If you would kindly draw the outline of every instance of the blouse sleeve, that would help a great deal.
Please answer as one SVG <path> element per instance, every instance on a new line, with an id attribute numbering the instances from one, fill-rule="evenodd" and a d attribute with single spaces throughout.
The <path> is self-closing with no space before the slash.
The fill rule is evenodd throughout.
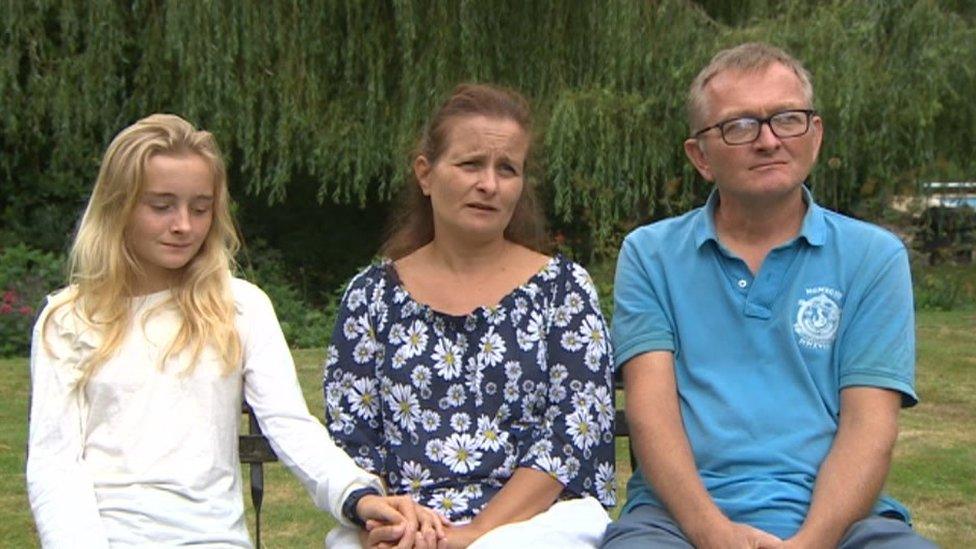
<path id="1" fill-rule="evenodd" d="M 243 300 L 246 330 L 243 334 L 244 374 L 244 393 L 272 447 L 281 460 L 308 490 L 318 507 L 327 511 L 343 524 L 350 525 L 341 512 L 342 504 L 352 491 L 367 486 L 383 491 L 379 479 L 362 470 L 335 444 L 322 424 L 310 414 L 299 385 L 293 360 L 270 301 L 264 293 L 249 284 Z"/>
<path id="2" fill-rule="evenodd" d="M 372 315 L 385 314 L 386 306 L 380 299 L 373 299 L 373 292 L 378 298 L 382 293 L 383 277 L 373 277 L 368 270 L 354 278 L 341 301 L 330 344 L 327 348 L 323 380 L 323 385 L 326 407 L 326 425 L 339 446 L 345 449 L 361 467 L 384 477 L 385 449 L 381 428 L 380 388 L 375 365 L 381 349 L 375 338 L 376 328 L 373 324 Z"/>
<path id="3" fill-rule="evenodd" d="M 31 373 L 31 398 L 26 476 L 30 504 L 42 546 L 46 548 L 75 547 L 108 548 L 109 544 L 100 517 L 92 478 L 84 462 L 84 434 L 83 390 L 80 385 L 81 371 L 78 364 L 85 352 L 83 339 L 62 332 L 53 318 L 45 334 L 44 327 L 53 307 L 50 299 L 33 328 L 30 363 Z"/>
<path id="4" fill-rule="evenodd" d="M 557 275 L 548 314 L 544 356 L 539 358 L 547 363 L 549 378 L 545 414 L 536 436 L 537 441 L 522 459 L 520 464 L 547 472 L 563 483 L 568 491 L 581 496 L 591 495 L 608 507 L 615 505 L 613 426 L 614 413 L 612 375 L 612 353 L 596 290 L 587 272 L 576 263 L 568 263 L 568 267 Z"/>

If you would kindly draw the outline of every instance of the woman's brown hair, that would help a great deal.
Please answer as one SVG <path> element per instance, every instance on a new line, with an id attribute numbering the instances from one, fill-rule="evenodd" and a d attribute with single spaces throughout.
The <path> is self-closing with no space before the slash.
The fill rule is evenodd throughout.
<path id="1" fill-rule="evenodd" d="M 410 156 L 411 161 L 423 155 L 432 166 L 447 148 L 451 125 L 461 118 L 481 116 L 493 119 L 511 120 L 518 124 L 530 139 L 530 148 L 526 156 L 524 173 L 531 174 L 532 145 L 532 126 L 531 111 L 527 100 L 520 93 L 499 86 L 484 84 L 461 84 L 455 88 L 447 100 L 436 109 L 425 128 L 416 147 Z M 380 255 L 393 260 L 400 259 L 432 241 L 434 237 L 433 213 L 430 198 L 422 193 L 412 169 L 398 202 L 386 240 L 380 248 Z M 522 191 L 510 221 L 504 232 L 506 239 L 540 252 L 546 252 L 548 248 L 544 216 L 539 206 L 531 177 L 526 177 Z"/>

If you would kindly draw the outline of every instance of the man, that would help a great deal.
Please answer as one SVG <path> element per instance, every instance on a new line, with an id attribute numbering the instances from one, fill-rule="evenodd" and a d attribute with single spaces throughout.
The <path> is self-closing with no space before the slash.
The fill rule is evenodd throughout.
<path id="1" fill-rule="evenodd" d="M 914 313 L 907 253 L 900 240 L 879 228 L 818 207 L 804 183 L 819 153 L 824 123 L 813 109 L 813 91 L 808 72 L 783 50 L 752 42 L 719 53 L 691 85 L 689 101 L 691 137 L 683 143 L 687 155 L 701 175 L 716 186 L 706 205 L 684 215 L 639 228 L 626 238 L 618 259 L 612 332 L 617 366 L 622 367 L 632 444 L 639 466 L 628 486 L 628 499 L 619 521 L 608 527 L 603 547 L 862 547 L 870 541 L 884 547 L 932 547 L 910 529 L 906 508 L 887 496 L 879 496 L 890 465 L 900 406 L 914 406 Z"/>

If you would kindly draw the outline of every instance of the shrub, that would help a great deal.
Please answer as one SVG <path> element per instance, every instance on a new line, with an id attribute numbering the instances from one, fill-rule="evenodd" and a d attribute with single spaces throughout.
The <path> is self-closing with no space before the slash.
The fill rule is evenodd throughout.
<path id="1" fill-rule="evenodd" d="M 323 307 L 315 306 L 304 292 L 285 271 L 285 266 L 280 252 L 267 246 L 263 241 L 257 240 L 248 249 L 248 263 L 245 267 L 246 278 L 261 287 L 272 301 L 286 339 L 291 348 L 321 347 L 327 344 L 331 331 L 331 326 L 335 312 L 335 304 L 328 303 Z"/>
<path id="2" fill-rule="evenodd" d="M 48 252 L 39 251 L 21 243 L 0 249 L 0 289 L 2 296 L 0 303 L 0 356 L 26 356 L 29 351 L 32 324 L 46 295 L 64 285 L 64 258 Z"/>

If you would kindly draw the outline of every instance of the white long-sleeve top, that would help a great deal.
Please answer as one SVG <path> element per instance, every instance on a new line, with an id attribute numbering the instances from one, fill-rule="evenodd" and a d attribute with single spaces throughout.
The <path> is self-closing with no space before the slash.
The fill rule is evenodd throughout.
<path id="1" fill-rule="evenodd" d="M 235 278 L 231 284 L 237 310 L 236 324 L 243 349 L 242 368 L 228 375 L 221 374 L 222 362 L 211 347 L 205 347 L 193 371 L 186 373 L 188 351 L 170 359 L 160 368 L 159 360 L 179 328 L 179 317 L 168 290 L 134 299 L 131 327 L 117 353 L 102 365 L 82 389 L 79 362 L 99 344 L 99 333 L 66 306 L 55 310 L 45 334 L 41 332 L 54 306 L 68 298 L 70 288 L 50 297 L 34 328 L 31 358 L 32 391 L 27 478 L 29 498 L 43 547 L 110 547 L 199 544 L 211 547 L 252 547 L 245 525 L 238 448 L 242 390 L 276 453 L 308 490 L 317 506 L 343 522 L 340 505 L 351 491 L 368 485 L 383 490 L 377 478 L 361 470 L 344 452 L 336 447 L 321 423 L 310 415 L 299 386 L 291 356 L 269 299 L 257 286 Z"/>

